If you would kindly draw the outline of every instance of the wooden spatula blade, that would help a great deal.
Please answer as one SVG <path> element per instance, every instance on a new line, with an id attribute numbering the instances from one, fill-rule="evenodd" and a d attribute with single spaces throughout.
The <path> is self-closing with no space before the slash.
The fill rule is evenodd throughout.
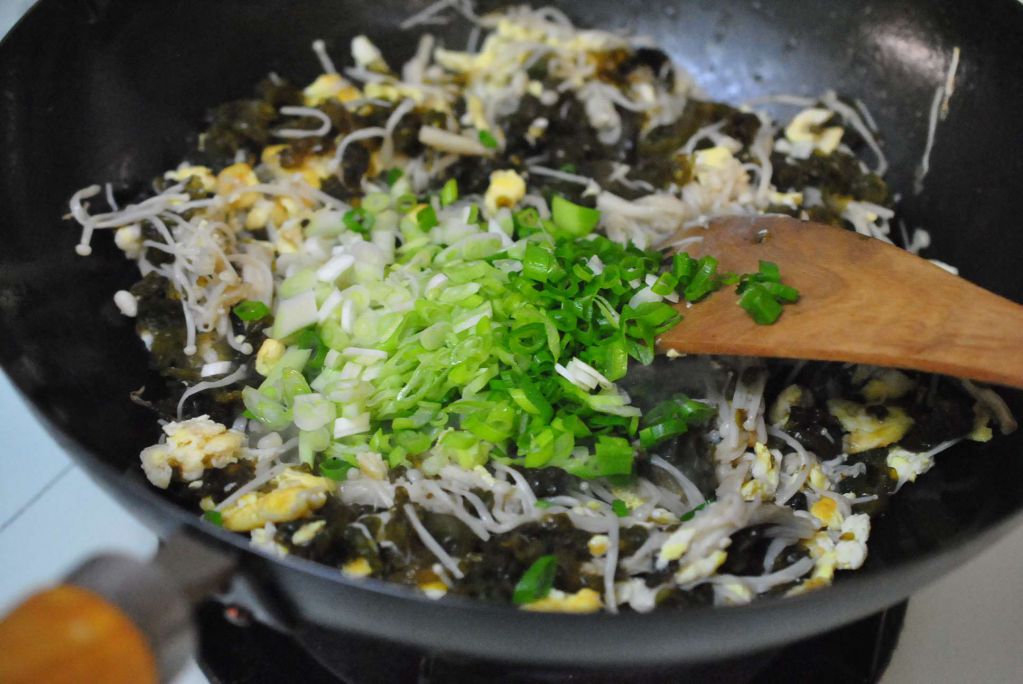
<path id="1" fill-rule="evenodd" d="M 758 326 L 737 303 L 738 298 L 729 287 L 694 305 L 679 304 L 684 321 L 658 339 L 658 349 L 690 353 L 789 358 L 853 362 L 934 372 L 1023 388 L 1023 307 L 972 284 L 927 261 L 887 243 L 835 227 L 772 216 L 768 217 L 732 217 L 716 220 L 702 233 L 703 241 L 686 247 L 690 254 L 710 254 L 720 259 L 720 272 L 755 272 L 761 259 L 779 264 L 784 282 L 800 290 L 800 302 L 785 306 L 780 320 L 772 325 Z"/>

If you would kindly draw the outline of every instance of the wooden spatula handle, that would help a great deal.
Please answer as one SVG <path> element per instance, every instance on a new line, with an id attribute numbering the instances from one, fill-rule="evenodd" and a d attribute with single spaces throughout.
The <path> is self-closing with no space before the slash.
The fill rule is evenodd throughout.
<path id="1" fill-rule="evenodd" d="M 71 585 L 61 585 L 32 596 L 0 622 L 0 682 L 7 684 L 33 684 L 102 682 L 106 684 L 145 684 L 158 681 L 156 661 L 144 635 L 121 609 L 91 591 Z"/>

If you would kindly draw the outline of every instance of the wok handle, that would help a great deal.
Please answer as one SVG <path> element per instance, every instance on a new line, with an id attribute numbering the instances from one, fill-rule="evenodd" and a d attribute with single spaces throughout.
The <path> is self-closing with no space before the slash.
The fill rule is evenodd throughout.
<path id="1" fill-rule="evenodd" d="M 14 609 L 0 624 L 0 681 L 11 684 L 48 683 L 105 682 L 111 684 L 147 684 L 159 681 L 156 659 L 143 633 L 119 607 L 92 591 L 68 583 L 36 594 Z"/>
<path id="2" fill-rule="evenodd" d="M 34 595 L 0 621 L 0 684 L 34 684 L 100 682 L 107 684 L 144 684 L 171 680 L 192 655 L 196 641 L 192 615 L 193 605 L 223 587 L 235 573 L 236 558 L 198 539 L 187 530 L 177 530 L 162 545 L 151 563 L 120 555 L 102 555 L 90 559 L 66 578 L 66 583 Z"/>

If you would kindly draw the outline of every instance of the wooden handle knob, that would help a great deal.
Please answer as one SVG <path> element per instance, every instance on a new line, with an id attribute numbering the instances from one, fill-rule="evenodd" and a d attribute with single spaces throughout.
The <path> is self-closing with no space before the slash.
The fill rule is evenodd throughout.
<path id="1" fill-rule="evenodd" d="M 71 585 L 62 585 L 33 596 L 16 608 L 0 622 L 0 682 L 7 684 L 43 684 L 99 682 L 106 684 L 145 684 L 158 681 L 156 661 L 143 634 L 121 610 L 93 592 Z"/>

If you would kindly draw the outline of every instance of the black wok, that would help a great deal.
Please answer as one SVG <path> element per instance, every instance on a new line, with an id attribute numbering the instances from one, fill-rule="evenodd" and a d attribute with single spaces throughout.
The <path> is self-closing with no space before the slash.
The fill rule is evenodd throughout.
<path id="1" fill-rule="evenodd" d="M 244 94 L 271 69 L 300 82 L 312 78 L 319 68 L 308 45 L 322 37 L 340 61 L 352 36 L 365 32 L 389 54 L 409 58 L 416 40 L 395 31 L 397 23 L 427 2 L 312 0 L 42 0 L 0 46 L 0 362 L 68 452 L 124 506 L 163 535 L 182 527 L 200 528 L 205 541 L 240 558 L 241 571 L 257 581 L 283 616 L 441 651 L 505 660 L 600 666 L 691 662 L 744 653 L 826 630 L 891 605 L 990 545 L 1016 521 L 1023 506 L 1023 434 L 948 451 L 933 471 L 895 497 L 888 513 L 876 521 L 868 565 L 824 591 L 793 599 L 767 600 L 745 607 L 617 616 L 540 615 L 453 598 L 431 601 L 401 587 L 345 578 L 334 569 L 294 559 L 272 560 L 248 548 L 246 539 L 199 523 L 195 513 L 175 506 L 146 484 L 138 467 L 138 451 L 157 437 L 153 415 L 127 401 L 128 393 L 149 380 L 144 349 L 110 299 L 134 280 L 132 268 L 102 236 L 91 259 L 75 256 L 76 230 L 61 217 L 74 190 L 106 180 L 125 190 L 135 187 L 178 161 L 209 106 Z M 828 88 L 862 99 L 875 113 L 892 167 L 889 177 L 909 226 L 926 226 L 934 235 L 933 256 L 957 264 L 965 277 L 1018 301 L 1023 299 L 1023 284 L 1017 264 L 1023 241 L 1016 219 L 1023 163 L 1017 147 L 1023 139 L 1023 5 L 1013 0 L 825 2 L 618 0 L 574 0 L 557 4 L 581 24 L 651 35 L 691 72 L 710 96 L 734 102 L 769 93 L 816 94 Z M 949 118 L 940 126 L 923 193 L 912 194 L 912 177 L 924 147 L 928 107 L 955 45 L 963 52 Z M 434 28 L 442 36 L 462 46 L 465 28 Z M 1023 407 L 1020 395 L 1006 393 L 1017 414 Z"/>

